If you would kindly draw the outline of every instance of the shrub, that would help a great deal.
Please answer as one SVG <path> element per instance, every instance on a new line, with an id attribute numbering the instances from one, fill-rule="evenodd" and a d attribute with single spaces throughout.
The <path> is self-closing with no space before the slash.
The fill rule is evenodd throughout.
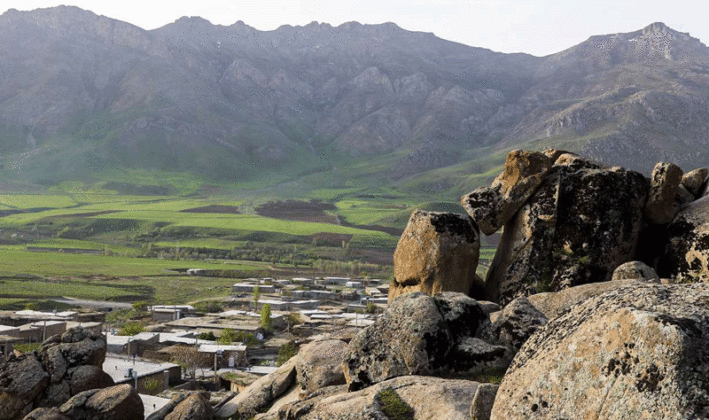
<path id="1" fill-rule="evenodd" d="M 140 333 L 146 330 L 141 323 L 135 322 L 131 322 L 126 324 L 125 324 L 117 334 L 121 336 L 132 336 Z"/>
<path id="2" fill-rule="evenodd" d="M 204 301 L 195 304 L 195 309 L 201 312 L 214 313 L 221 312 L 222 306 L 220 301 L 212 300 Z"/>
<path id="3" fill-rule="evenodd" d="M 277 366 L 281 366 L 298 353 L 299 349 L 295 342 L 291 341 L 279 347 L 278 358 L 276 364 Z"/>
<path id="4" fill-rule="evenodd" d="M 261 315 L 260 326 L 267 332 L 271 332 L 273 329 L 273 322 L 271 316 L 271 304 L 264 304 L 261 311 Z"/>
<path id="5" fill-rule="evenodd" d="M 215 341 L 219 338 L 211 331 L 207 332 L 203 332 L 198 335 L 197 334 L 197 338 L 201 340 Z"/>

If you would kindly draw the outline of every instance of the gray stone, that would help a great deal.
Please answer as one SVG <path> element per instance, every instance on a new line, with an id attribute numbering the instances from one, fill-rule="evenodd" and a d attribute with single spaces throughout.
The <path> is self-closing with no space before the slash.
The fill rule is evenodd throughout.
<path id="1" fill-rule="evenodd" d="M 461 203 L 467 212 L 477 224 L 481 231 L 487 235 L 491 235 L 500 229 L 517 211 L 539 186 L 550 170 L 553 162 L 551 158 L 543 153 L 523 150 L 513 150 L 507 156 L 503 172 L 496 177 L 489 188 L 480 188 L 462 197 Z"/>
<path id="2" fill-rule="evenodd" d="M 689 205 L 678 214 L 667 229 L 667 245 L 658 265 L 659 274 L 663 277 L 670 277 L 675 282 L 709 282 L 709 196 L 705 196 Z"/>
<path id="3" fill-rule="evenodd" d="M 470 420 L 490 420 L 490 417 L 499 385 L 495 384 L 480 384 L 477 388 L 472 401 L 470 415 Z"/>
<path id="4" fill-rule="evenodd" d="M 407 226 L 400 239 L 394 254 L 394 277 L 389 290 L 389 302 L 401 294 L 419 291 L 431 295 L 444 291 L 451 291 L 469 294 L 475 283 L 475 272 L 478 263 L 480 242 L 478 230 L 469 217 L 450 213 L 441 213 L 416 210 L 412 214 Z"/>
<path id="5" fill-rule="evenodd" d="M 701 189 L 707 179 L 707 177 L 709 174 L 709 168 L 701 168 L 690 171 L 682 176 L 681 184 L 696 198 L 700 198 Z"/>
<path id="6" fill-rule="evenodd" d="M 632 279 L 649 281 L 650 282 L 659 283 L 660 279 L 654 269 L 641 261 L 630 261 L 619 266 L 613 271 L 612 281 L 625 280 Z"/>
<path id="7" fill-rule="evenodd" d="M 297 373 L 297 380 L 303 390 L 311 392 L 326 386 L 337 385 L 341 385 L 346 383 L 342 365 L 347 348 L 347 344 L 339 340 L 324 340 L 313 342 L 301 347 L 296 367 Z"/>
<path id="8" fill-rule="evenodd" d="M 659 162 L 655 167 L 651 175 L 651 179 L 650 190 L 644 212 L 645 219 L 651 224 L 665 224 L 670 222 L 678 211 L 679 207 L 677 199 L 678 189 L 683 176 L 683 172 L 676 164 Z"/>
<path id="9" fill-rule="evenodd" d="M 22 417 L 34 408 L 31 404 L 35 398 L 41 394 L 49 384 L 49 375 L 44 369 L 33 353 L 26 353 L 19 356 L 10 355 L 8 359 L 0 364 L 0 420 L 12 420 Z"/>
<path id="10" fill-rule="evenodd" d="M 176 406 L 172 412 L 165 417 L 165 420 L 212 420 L 213 416 L 213 410 L 208 400 L 199 393 L 195 392 L 190 395 Z"/>
<path id="11" fill-rule="evenodd" d="M 124 384 L 98 390 L 90 390 L 77 394 L 60 407 L 61 411 L 73 420 L 134 420 L 144 418 L 144 409 L 142 401 L 137 392 L 130 385 Z"/>
<path id="12" fill-rule="evenodd" d="M 588 300 L 571 308 L 546 324 L 524 344 L 507 371 L 498 391 L 491 416 L 491 420 L 526 419 L 595 419 L 616 420 L 634 418 L 663 419 L 693 419 L 709 417 L 709 340 L 709 284 L 667 285 L 636 282 Z"/>
<path id="13" fill-rule="evenodd" d="M 479 338 L 492 329 L 487 316 L 475 300 L 460 294 L 448 292 L 431 297 L 421 293 L 413 293 L 398 297 L 374 323 L 357 334 L 351 342 L 345 358 L 345 376 L 350 389 L 357 390 L 394 377 L 409 375 L 426 375 L 449 369 L 462 370 L 483 369 L 496 361 L 488 351 L 476 358 L 473 352 L 481 347 L 470 346 L 469 338 Z"/>
<path id="14" fill-rule="evenodd" d="M 598 169 L 592 164 L 578 158 L 569 165 L 555 165 L 542 184 L 512 220 L 505 225 L 501 241 L 487 275 L 485 287 L 485 299 L 505 304 L 517 297 L 558 290 L 583 284 L 610 280 L 614 269 L 634 256 L 641 224 L 642 212 L 648 189 L 647 179 L 639 173 L 621 168 Z"/>
<path id="15" fill-rule="evenodd" d="M 533 306 L 528 299 L 521 297 L 514 300 L 504 307 L 500 314 L 496 319 L 493 325 L 495 335 L 501 343 L 508 345 L 513 348 L 516 352 L 533 333 L 540 327 L 547 322 L 547 317 Z"/>

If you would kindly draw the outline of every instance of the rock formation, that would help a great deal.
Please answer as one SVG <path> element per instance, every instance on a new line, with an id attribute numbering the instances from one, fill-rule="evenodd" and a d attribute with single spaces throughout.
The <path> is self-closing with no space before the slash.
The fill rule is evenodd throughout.
<path id="1" fill-rule="evenodd" d="M 475 287 L 475 272 L 478 262 L 480 241 L 478 229 L 468 217 L 450 213 L 427 212 L 416 209 L 412 214 L 397 246 L 394 256 L 394 279 L 389 290 L 390 300 L 404 293 L 419 291 L 429 294 L 433 294 L 443 291 L 454 291 L 469 294 Z"/>
<path id="2" fill-rule="evenodd" d="M 672 278 L 674 282 L 692 282 L 696 281 L 709 282 L 709 197 L 705 196 L 689 205 L 677 215 L 667 229 L 667 241 L 664 254 L 661 258 L 658 269 L 662 274 Z"/>
<path id="3" fill-rule="evenodd" d="M 56 407 L 62 405 L 73 396 L 90 389 L 104 388 L 113 384 L 112 378 L 101 369 L 106 353 L 106 342 L 103 336 L 78 327 L 67 330 L 64 334 L 51 337 L 44 342 L 36 352 L 26 353 L 19 356 L 12 355 L 0 365 L 0 419 L 19 419 L 37 407 Z"/>
<path id="4" fill-rule="evenodd" d="M 659 285 L 648 283 L 636 283 L 585 301 L 551 320 L 525 343 L 509 368 L 497 393 L 492 413 L 492 420 L 527 419 L 596 418 L 609 420 L 635 418 L 690 419 L 709 417 L 709 383 L 706 379 L 709 368 L 709 348 L 707 341 L 709 334 L 709 286 L 705 284 L 681 285 Z"/>

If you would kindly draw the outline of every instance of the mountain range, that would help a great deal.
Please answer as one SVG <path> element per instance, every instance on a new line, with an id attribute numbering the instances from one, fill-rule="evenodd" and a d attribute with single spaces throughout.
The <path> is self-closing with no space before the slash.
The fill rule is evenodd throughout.
<path id="1" fill-rule="evenodd" d="M 411 193 L 459 194 L 489 181 L 510 149 L 555 147 L 578 152 L 612 165 L 621 165 L 649 173 L 656 161 L 673 161 L 687 170 L 709 163 L 709 49 L 698 40 L 658 22 L 631 33 L 595 36 L 567 50 L 545 57 L 500 53 L 447 41 L 428 33 L 406 31 L 392 23 L 365 26 L 352 21 L 336 27 L 316 22 L 300 27 L 284 26 L 272 31 L 258 31 L 240 21 L 230 26 L 213 25 L 202 18 L 185 18 L 151 31 L 74 7 L 62 6 L 25 12 L 10 10 L 0 16 L 0 128 L 2 176 L 48 186 L 69 179 L 100 180 L 113 170 L 181 171 L 212 182 L 253 183 L 262 187 L 293 182 L 317 188 L 376 187 L 386 185 Z"/>

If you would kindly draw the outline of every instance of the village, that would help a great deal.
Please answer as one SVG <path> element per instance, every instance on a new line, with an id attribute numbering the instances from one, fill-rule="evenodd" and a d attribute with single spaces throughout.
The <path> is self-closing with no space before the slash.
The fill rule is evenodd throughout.
<path id="1" fill-rule="evenodd" d="M 30 351 L 49 338 L 77 326 L 103 334 L 108 345 L 103 370 L 118 384 L 129 384 L 137 389 L 144 403 L 146 418 L 169 402 L 171 394 L 183 390 L 207 390 L 226 401 L 259 378 L 273 372 L 303 345 L 324 334 L 352 336 L 360 329 L 372 324 L 377 314 L 386 308 L 389 284 L 387 280 L 339 277 L 281 279 L 267 278 L 249 278 L 233 284 L 230 296 L 210 301 L 208 306 L 183 304 L 146 306 L 118 326 L 112 314 L 129 311 L 130 304 L 111 302 L 92 302 L 81 309 L 46 312 L 31 309 L 0 312 L 0 360 L 15 352 Z M 189 274 L 200 276 L 198 271 Z"/>

